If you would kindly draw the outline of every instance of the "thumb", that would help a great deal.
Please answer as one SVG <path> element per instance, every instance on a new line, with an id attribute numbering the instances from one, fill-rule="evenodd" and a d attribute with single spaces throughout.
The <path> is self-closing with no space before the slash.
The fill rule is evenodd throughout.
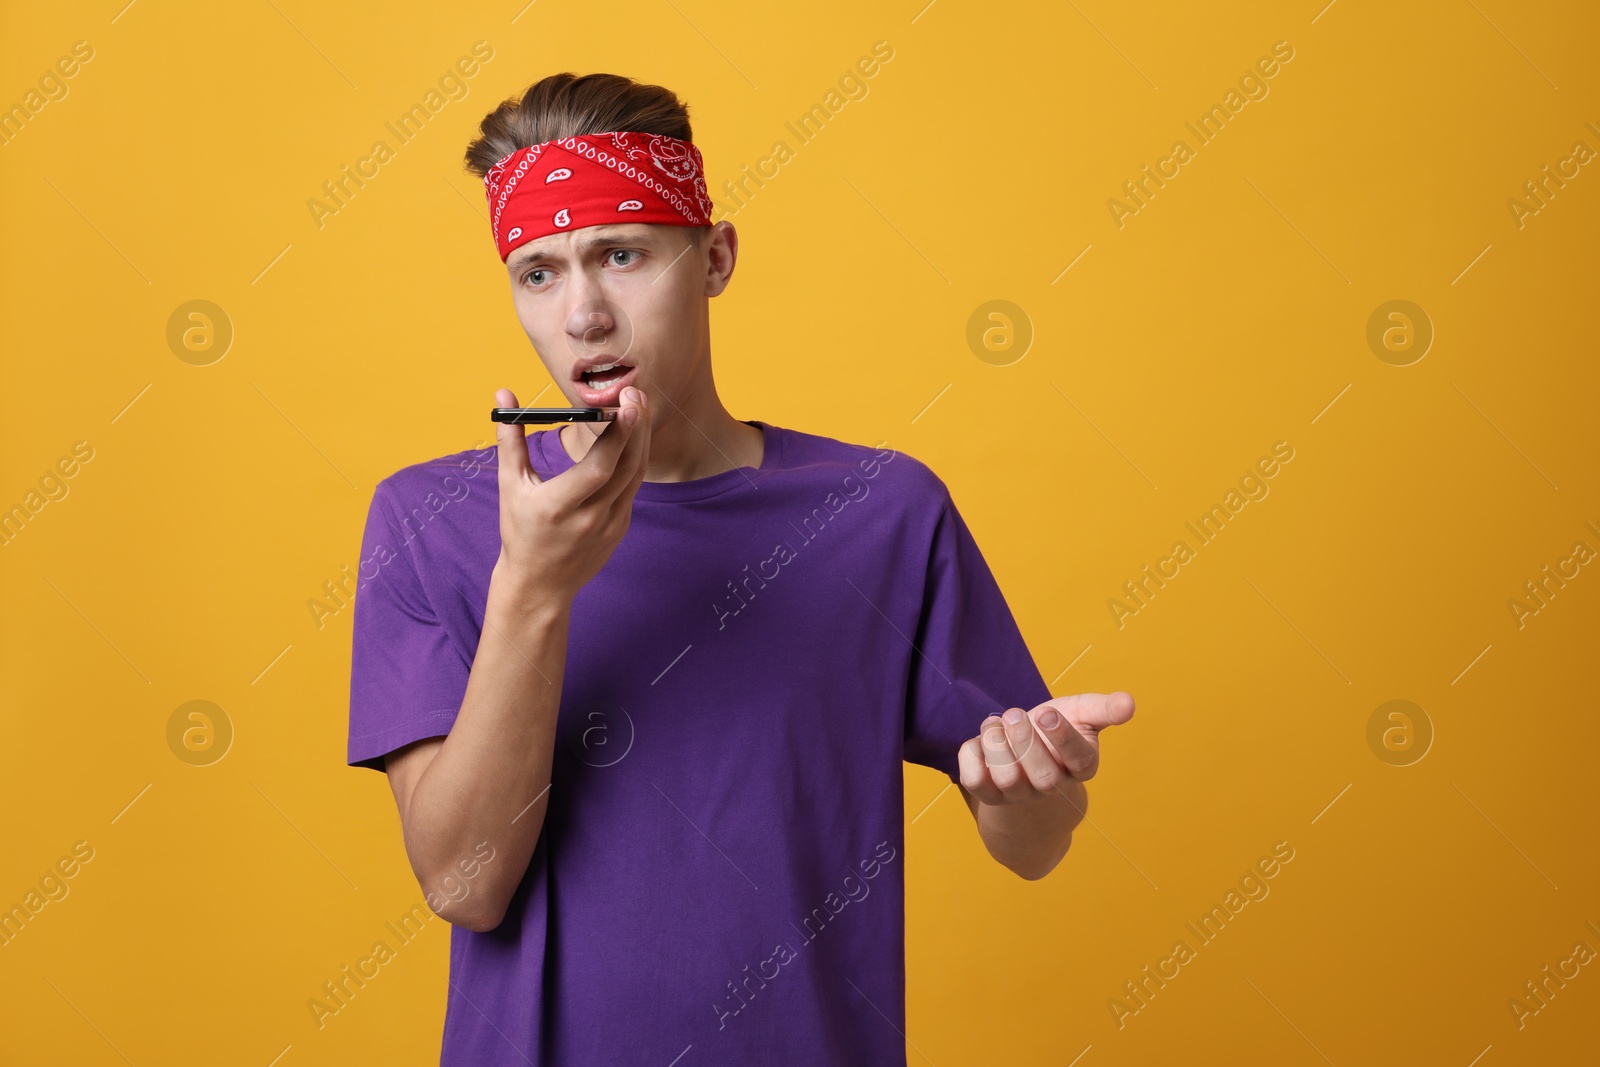
<path id="1" fill-rule="evenodd" d="M 1056 697 L 1046 702 L 1052 706 L 1064 717 L 1078 726 L 1090 728 L 1097 731 L 1109 726 L 1120 725 L 1130 720 L 1134 714 L 1135 704 L 1133 697 L 1125 691 L 1118 691 L 1110 694 L 1088 693 Z"/>

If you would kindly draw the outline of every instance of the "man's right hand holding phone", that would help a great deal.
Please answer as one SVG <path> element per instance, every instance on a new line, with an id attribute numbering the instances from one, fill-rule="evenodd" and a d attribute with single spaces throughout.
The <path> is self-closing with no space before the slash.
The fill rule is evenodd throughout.
<path id="1" fill-rule="evenodd" d="M 544 482 L 533 469 L 522 424 L 497 423 L 501 550 L 495 569 L 521 588 L 568 603 L 601 569 L 630 525 L 632 503 L 647 466 L 650 432 L 646 397 L 632 386 L 622 392 L 619 413 L 593 441 L 583 458 L 560 476 Z M 496 405 L 515 408 L 517 400 L 509 388 L 496 391 Z"/>

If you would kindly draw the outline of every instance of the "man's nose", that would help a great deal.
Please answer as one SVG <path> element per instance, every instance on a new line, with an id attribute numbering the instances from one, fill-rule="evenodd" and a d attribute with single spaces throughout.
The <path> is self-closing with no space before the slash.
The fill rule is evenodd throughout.
<path id="1" fill-rule="evenodd" d="M 569 316 L 568 325 L 568 333 L 574 344 L 587 347 L 603 345 L 616 325 L 613 318 L 606 310 L 590 302 L 586 302 L 574 308 Z"/>

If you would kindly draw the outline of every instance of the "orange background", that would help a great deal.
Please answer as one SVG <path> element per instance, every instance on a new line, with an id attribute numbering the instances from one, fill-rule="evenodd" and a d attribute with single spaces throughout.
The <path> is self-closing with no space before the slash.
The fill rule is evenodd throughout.
<path id="1" fill-rule="evenodd" d="M 1576 1063 L 1600 1036 L 1600 857 L 1595 845 L 1597 567 L 1568 558 L 1600 550 L 1592 322 L 1600 175 L 1572 150 L 1600 151 L 1592 7 L 1509 3 L 1138 5 L 596 3 L 167 5 L 7 5 L 0 28 L 0 106 L 53 90 L 0 149 L 1 507 L 40 505 L 0 549 L 6 701 L 0 907 L 18 903 L 81 840 L 92 857 L 0 953 L 0 1061 L 89 1063 L 434 1063 L 444 1008 L 448 929 L 436 922 L 319 1030 L 306 1003 L 419 900 L 383 779 L 344 767 L 351 611 L 316 620 L 308 604 L 355 559 L 372 486 L 397 467 L 492 440 L 484 411 L 504 384 L 529 403 L 549 382 L 517 324 L 464 149 L 483 114 L 545 73 L 608 70 L 671 86 L 688 100 L 715 198 L 784 139 L 791 152 L 733 215 L 743 252 L 731 289 L 713 303 L 719 386 L 734 415 L 907 451 L 942 475 L 980 542 L 1055 693 L 1130 690 L 1138 715 L 1106 737 L 1088 817 L 1061 869 L 1029 884 L 989 860 L 958 797 L 930 769 L 907 767 L 910 1062 L 1101 1065 L 1170 1062 L 1502 1065 Z M 385 130 L 480 40 L 493 54 L 405 145 Z M 1205 546 L 1185 531 L 1282 440 L 1294 454 Z M 1187 931 L 1281 841 L 1294 853 L 1209 945 Z M 1208 144 L 1187 130 L 1282 40 L 1292 52 Z M 193 699 L 233 730 L 224 758 L 194 766 L 168 724 Z M 1108 603 L 1182 538 L 1194 556 L 1120 625 Z M 338 212 L 317 222 L 308 203 L 382 139 L 394 153 Z M 1182 139 L 1193 155 L 1140 207 L 1122 189 Z M 1195 955 L 1140 1006 L 1124 990 L 1182 938 Z M 213 303 L 212 338 L 169 339 L 174 315 L 196 299 Z M 1571 977 L 1520 1020 L 1509 1004 L 1548 964 Z M 1534 614 L 1509 605 L 1549 565 L 1572 574 Z M 1389 338 L 1369 345 L 1368 320 L 1395 299 L 1414 305 Z M 784 124 L 832 104 L 823 130 L 803 145 Z M 1549 165 L 1570 175 L 1538 204 L 1523 189 Z M 882 40 L 893 53 L 869 78 L 840 82 Z M 57 84 L 44 76 L 82 40 L 93 53 Z"/>

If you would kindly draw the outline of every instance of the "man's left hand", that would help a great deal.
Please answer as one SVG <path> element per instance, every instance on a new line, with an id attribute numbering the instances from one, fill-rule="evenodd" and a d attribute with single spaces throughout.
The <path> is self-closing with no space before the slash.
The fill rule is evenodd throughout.
<path id="1" fill-rule="evenodd" d="M 957 754 L 963 788 L 984 805 L 1010 805 L 1060 793 L 1063 784 L 1087 782 L 1099 770 L 1099 731 L 1129 721 L 1136 707 L 1131 694 L 1120 691 L 1109 694 L 1090 693 L 1053 697 L 1027 712 L 1015 707 L 985 720 L 977 736 L 965 742 Z"/>

